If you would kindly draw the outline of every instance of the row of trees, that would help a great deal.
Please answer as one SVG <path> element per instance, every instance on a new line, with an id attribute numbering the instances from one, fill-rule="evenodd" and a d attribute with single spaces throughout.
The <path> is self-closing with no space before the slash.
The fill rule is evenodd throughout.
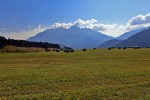
<path id="1" fill-rule="evenodd" d="M 4 37 L 0 36 L 0 48 L 2 49 L 4 46 L 9 45 L 21 47 L 38 47 L 47 49 L 48 48 L 59 48 L 61 47 L 57 44 L 54 44 L 46 42 L 31 42 L 23 40 L 17 40 L 11 39 L 7 39 Z"/>

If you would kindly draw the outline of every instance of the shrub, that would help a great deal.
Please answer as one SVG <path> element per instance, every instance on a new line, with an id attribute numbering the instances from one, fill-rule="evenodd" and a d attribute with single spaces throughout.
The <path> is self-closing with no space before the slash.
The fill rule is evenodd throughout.
<path id="1" fill-rule="evenodd" d="M 118 47 L 118 49 L 121 49 L 121 47 Z"/>
<path id="2" fill-rule="evenodd" d="M 70 49 L 70 52 L 74 52 L 73 48 L 71 51 Z"/>
<path id="3" fill-rule="evenodd" d="M 108 50 L 111 50 L 111 48 L 108 48 Z"/>
<path id="4" fill-rule="evenodd" d="M 82 48 L 82 51 L 86 51 L 85 47 L 83 50 Z"/>
<path id="5" fill-rule="evenodd" d="M 123 49 L 126 49 L 126 47 L 123 47 Z"/>
<path id="6" fill-rule="evenodd" d="M 69 50 L 64 50 L 65 53 L 69 53 Z"/>
<path id="7" fill-rule="evenodd" d="M 58 50 L 57 48 L 56 52 L 60 52 L 59 48 Z"/>

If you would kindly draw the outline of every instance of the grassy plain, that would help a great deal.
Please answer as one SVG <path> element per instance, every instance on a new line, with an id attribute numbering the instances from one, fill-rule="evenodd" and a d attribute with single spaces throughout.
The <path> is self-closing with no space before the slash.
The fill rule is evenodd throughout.
<path id="1" fill-rule="evenodd" d="M 29 47 L 22 47 L 10 46 L 6 46 L 2 49 L 0 49 L 0 53 L 17 53 L 15 52 L 21 53 L 34 52 L 43 52 L 46 50 L 43 48 Z"/>
<path id="2" fill-rule="evenodd" d="M 43 100 L 56 99 L 63 100 L 69 99 L 74 100 L 79 99 L 83 100 L 96 99 L 111 99 L 118 100 L 116 99 L 128 100 L 133 99 L 146 100 L 150 100 L 150 49 L 146 49 L 136 50 L 132 49 L 122 50 L 114 50 L 98 49 L 96 50 L 87 50 L 85 53 L 79 50 L 72 53 L 67 53 L 61 52 L 57 53 L 53 51 L 54 52 L 46 52 L 24 53 L 0 53 L 0 99 L 20 99 L 28 99 Z"/>

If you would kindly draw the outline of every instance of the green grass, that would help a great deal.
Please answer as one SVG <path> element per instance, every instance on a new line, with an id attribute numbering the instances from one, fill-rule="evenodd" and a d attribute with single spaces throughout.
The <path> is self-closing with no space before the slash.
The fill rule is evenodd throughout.
<path id="1" fill-rule="evenodd" d="M 21 53 L 34 52 L 43 52 L 46 50 L 43 48 L 29 47 L 22 47 L 10 46 L 8 45 L 6 46 L 2 49 L 0 49 L 0 53 Z"/>
<path id="2" fill-rule="evenodd" d="M 96 99 L 111 99 L 118 100 L 116 99 L 131 100 L 129 99 L 150 100 L 150 49 L 132 50 L 134 49 L 120 50 L 111 50 L 111 51 L 104 49 L 98 49 L 96 50 L 89 50 L 85 52 L 79 51 L 75 51 L 74 53 L 70 53 L 58 52 L 60 53 L 52 52 L 22 53 L 0 53 L 0 99 L 20 99 L 38 99 L 42 100 L 57 99 L 63 100 L 69 99 L 74 100 L 79 99 L 83 100 Z"/>

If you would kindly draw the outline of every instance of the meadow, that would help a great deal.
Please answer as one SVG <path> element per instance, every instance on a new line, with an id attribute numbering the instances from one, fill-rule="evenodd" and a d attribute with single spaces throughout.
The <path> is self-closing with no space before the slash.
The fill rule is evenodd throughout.
<path id="1" fill-rule="evenodd" d="M 133 100 L 131 99 L 138 100 L 150 100 L 150 49 L 132 49 L 120 50 L 116 49 L 112 50 L 102 49 L 98 49 L 94 50 L 88 50 L 84 52 L 80 50 L 77 50 L 73 53 L 68 53 L 51 51 L 49 52 L 40 52 L 18 53 L 0 53 L 0 99 L 5 100 L 19 100 L 23 99 L 28 100 L 32 99 L 37 100 L 96 100 L 106 99 L 109 100 Z"/>

